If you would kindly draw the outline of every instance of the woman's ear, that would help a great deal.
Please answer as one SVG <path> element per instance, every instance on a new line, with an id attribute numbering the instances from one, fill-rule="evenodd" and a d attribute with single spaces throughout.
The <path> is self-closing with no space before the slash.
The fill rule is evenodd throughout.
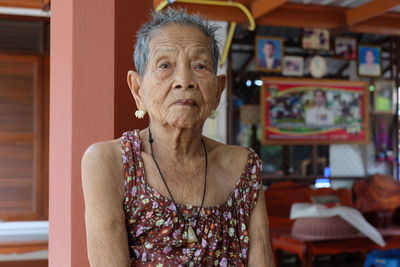
<path id="1" fill-rule="evenodd" d="M 226 75 L 218 75 L 217 78 L 217 90 L 216 103 L 215 110 L 218 107 L 222 93 L 226 87 L 226 82 L 227 78 Z"/>
<path id="2" fill-rule="evenodd" d="M 134 71 L 130 70 L 127 74 L 127 82 L 130 89 L 133 97 L 134 97 L 137 108 L 141 110 L 146 111 L 141 90 L 141 79 L 138 73 Z"/>

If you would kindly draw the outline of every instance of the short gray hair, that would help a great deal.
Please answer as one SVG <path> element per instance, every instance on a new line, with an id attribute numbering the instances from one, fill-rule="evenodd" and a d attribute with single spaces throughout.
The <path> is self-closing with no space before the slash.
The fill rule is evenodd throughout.
<path id="1" fill-rule="evenodd" d="M 176 24 L 193 26 L 203 32 L 207 36 L 210 41 L 211 49 L 211 53 L 213 64 L 213 69 L 215 73 L 217 73 L 219 54 L 220 56 L 218 42 L 216 39 L 215 34 L 219 27 L 211 24 L 209 21 L 197 14 L 189 15 L 186 10 L 182 9 L 167 8 L 166 10 L 159 12 L 153 12 L 151 15 L 150 20 L 141 27 L 137 33 L 136 39 L 137 38 L 134 51 L 134 63 L 137 71 L 141 77 L 143 77 L 147 68 L 149 49 L 149 44 L 152 32 L 169 24 Z"/>

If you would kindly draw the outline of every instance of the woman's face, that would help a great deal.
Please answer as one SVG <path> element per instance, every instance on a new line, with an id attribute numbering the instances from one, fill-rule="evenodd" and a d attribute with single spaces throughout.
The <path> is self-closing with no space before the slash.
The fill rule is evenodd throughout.
<path id="1" fill-rule="evenodd" d="M 365 59 L 366 63 L 371 64 L 373 64 L 375 60 L 375 58 L 373 52 L 371 50 L 367 50 L 366 54 L 365 55 Z"/>
<path id="2" fill-rule="evenodd" d="M 201 127 L 210 114 L 212 110 L 216 109 L 219 103 L 220 96 L 225 86 L 225 76 L 222 75 L 217 77 L 213 70 L 213 66 L 211 54 L 211 48 L 209 40 L 204 33 L 193 27 L 184 25 L 171 24 L 154 31 L 151 35 L 149 46 L 149 51 L 147 68 L 140 84 L 139 94 L 143 105 L 148 112 L 152 122 L 160 122 L 164 125 L 170 125 L 179 128 L 186 128 Z"/>

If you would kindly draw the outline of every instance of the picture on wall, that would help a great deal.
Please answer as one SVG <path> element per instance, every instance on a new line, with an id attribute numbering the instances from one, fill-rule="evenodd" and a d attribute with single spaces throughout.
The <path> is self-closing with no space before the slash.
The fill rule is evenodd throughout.
<path id="1" fill-rule="evenodd" d="M 282 74 L 288 76 L 303 76 L 304 72 L 304 61 L 303 57 L 297 56 L 284 56 L 283 61 L 283 70 Z"/>
<path id="2" fill-rule="evenodd" d="M 358 74 L 359 76 L 370 77 L 380 77 L 382 73 L 382 69 L 381 48 L 378 46 L 364 45 L 360 45 L 358 48 Z"/>
<path id="3" fill-rule="evenodd" d="M 330 35 L 328 30 L 326 29 L 309 29 L 307 28 L 303 30 L 302 45 L 304 49 L 327 50 L 331 49 L 330 48 Z"/>
<path id="4" fill-rule="evenodd" d="M 319 79 L 326 75 L 328 71 L 328 65 L 326 59 L 323 57 L 318 55 L 314 55 L 309 61 L 309 63 L 308 68 L 310 73 L 313 78 Z"/>
<path id="5" fill-rule="evenodd" d="M 357 57 L 357 42 L 355 38 L 345 37 L 339 37 L 335 38 L 335 54 L 339 57 L 349 60 L 355 60 Z"/>
<path id="6" fill-rule="evenodd" d="M 354 82 L 338 80 L 325 80 L 280 78 L 264 77 L 260 100 L 261 111 L 262 142 L 266 144 L 320 144 L 343 143 L 367 143 L 369 134 L 369 123 L 367 111 L 368 95 L 367 82 Z"/>
<path id="7" fill-rule="evenodd" d="M 379 113 L 394 113 L 395 111 L 395 98 L 396 100 L 395 91 L 395 85 L 393 81 L 376 81 L 375 83 L 374 100 L 374 112 Z"/>
<path id="8" fill-rule="evenodd" d="M 283 43 L 282 39 L 263 36 L 258 36 L 256 40 L 256 70 L 275 72 L 282 72 L 283 48 Z"/>

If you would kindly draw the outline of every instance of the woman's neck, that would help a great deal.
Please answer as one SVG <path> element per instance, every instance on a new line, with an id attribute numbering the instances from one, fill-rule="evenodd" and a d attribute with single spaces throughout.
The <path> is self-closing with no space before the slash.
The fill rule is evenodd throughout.
<path id="1" fill-rule="evenodd" d="M 195 157 L 202 156 L 203 152 L 201 141 L 202 135 L 202 128 L 188 129 L 175 128 L 175 127 L 160 125 L 153 123 L 151 123 L 149 127 L 151 131 L 153 142 L 154 153 L 159 154 L 159 156 L 166 156 L 173 157 L 178 160 L 180 159 L 185 160 Z M 147 138 L 149 133 L 147 128 Z"/>

